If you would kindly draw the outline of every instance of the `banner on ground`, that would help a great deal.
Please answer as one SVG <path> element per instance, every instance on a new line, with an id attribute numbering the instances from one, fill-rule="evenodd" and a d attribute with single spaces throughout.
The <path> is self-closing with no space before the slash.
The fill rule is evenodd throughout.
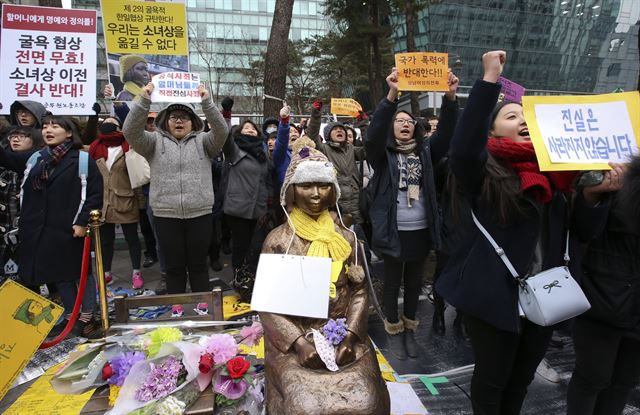
<path id="1" fill-rule="evenodd" d="M 409 53 L 401 53 L 395 55 L 395 63 L 398 73 L 398 90 L 403 91 L 448 91 L 448 53 L 422 52 L 411 52 Z"/>
<path id="2" fill-rule="evenodd" d="M 42 103 L 46 109 L 55 114 L 66 115 L 94 115 L 92 108 L 96 97 L 96 10 L 86 10 L 23 6 L 4 4 L 2 8 L 2 28 L 0 46 L 0 59 L 2 63 L 2 70 L 0 74 L 0 113 L 8 114 L 12 103 L 16 100 L 32 100 Z"/>
<path id="3" fill-rule="evenodd" d="M 101 6 L 106 47 L 109 79 L 114 88 L 117 101 L 131 101 L 150 80 L 155 75 L 167 72 L 189 72 L 189 56 L 185 1 L 171 1 L 101 0 Z"/>
<path id="4" fill-rule="evenodd" d="M 631 156 L 638 154 L 640 131 L 640 93 L 636 92 L 583 96 L 523 96 L 524 112 L 531 138 L 533 142 L 541 171 L 578 170 L 607 170 L 609 162 L 623 163 L 628 162 Z"/>
<path id="5" fill-rule="evenodd" d="M 200 75 L 195 73 L 173 72 L 166 72 L 153 76 L 152 81 L 154 85 L 154 89 L 151 95 L 151 102 L 157 102 L 198 103 L 202 101 L 198 91 L 200 83 Z"/>
<path id="6" fill-rule="evenodd" d="M 338 115 L 345 115 L 349 116 L 356 117 L 362 109 L 361 105 L 355 100 L 350 98 L 331 98 L 331 113 Z"/>
<path id="7" fill-rule="evenodd" d="M 4 396 L 16 378 L 22 371 L 45 338 L 63 313 L 63 308 L 17 283 L 9 279 L 0 288 L 0 326 L 2 330 L 0 334 L 0 400 Z"/>

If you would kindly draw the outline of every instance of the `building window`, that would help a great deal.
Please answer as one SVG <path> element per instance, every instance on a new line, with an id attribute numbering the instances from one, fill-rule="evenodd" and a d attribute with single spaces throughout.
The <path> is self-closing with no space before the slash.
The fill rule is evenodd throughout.
<path id="1" fill-rule="evenodd" d="M 614 63 L 610 65 L 607 70 L 607 77 L 617 76 L 619 75 L 621 70 L 621 66 L 620 63 Z"/>

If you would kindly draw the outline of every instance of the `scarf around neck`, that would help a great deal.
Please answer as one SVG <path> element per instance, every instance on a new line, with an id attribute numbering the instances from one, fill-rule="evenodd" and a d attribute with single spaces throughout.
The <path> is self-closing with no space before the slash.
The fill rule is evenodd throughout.
<path id="1" fill-rule="evenodd" d="M 420 187 L 422 176 L 422 165 L 419 157 L 414 153 L 418 143 L 413 139 L 408 141 L 395 140 L 395 149 L 398 162 L 399 178 L 398 189 L 407 192 L 407 206 L 411 207 L 411 200 L 419 201 Z"/>
<path id="2" fill-rule="evenodd" d="M 90 156 L 95 160 L 102 158 L 106 161 L 108 158 L 108 148 L 121 146 L 124 154 L 129 150 L 129 146 L 121 131 L 117 131 L 105 134 L 103 133 L 99 133 L 98 138 L 90 145 L 89 152 Z"/>
<path id="3" fill-rule="evenodd" d="M 72 140 L 69 139 L 54 147 L 47 147 L 40 151 L 41 157 L 40 155 L 39 163 L 34 166 L 32 175 L 32 185 L 35 190 L 42 189 L 45 183 L 55 168 L 62 160 L 71 148 L 73 144 Z"/>
<path id="4" fill-rule="evenodd" d="M 344 261 L 348 259 L 352 251 L 351 247 L 345 238 L 335 230 L 335 224 L 328 210 L 323 211 L 316 220 L 295 206 L 290 215 L 290 218 L 294 226 L 296 235 L 303 239 L 312 242 L 307 252 L 307 256 L 324 257 L 329 257 L 334 261 Z"/>
<path id="5" fill-rule="evenodd" d="M 554 190 L 565 192 L 571 191 L 577 172 L 567 171 L 559 171 L 541 172 L 539 166 L 532 142 L 516 142 L 508 138 L 498 138 L 492 137 L 488 139 L 487 147 L 488 151 L 497 159 L 507 162 L 520 178 L 521 188 L 522 193 L 529 194 L 539 202 L 544 204 L 549 203 L 552 199 Z"/>
<path id="6" fill-rule="evenodd" d="M 130 93 L 135 97 L 139 95 L 142 91 L 143 88 L 132 81 L 126 81 L 122 89 Z"/>
<path id="7" fill-rule="evenodd" d="M 257 160 L 262 163 L 267 160 L 267 156 L 263 148 L 263 143 L 259 138 L 251 136 L 245 135 L 238 135 L 233 139 L 239 148 L 244 151 Z"/>

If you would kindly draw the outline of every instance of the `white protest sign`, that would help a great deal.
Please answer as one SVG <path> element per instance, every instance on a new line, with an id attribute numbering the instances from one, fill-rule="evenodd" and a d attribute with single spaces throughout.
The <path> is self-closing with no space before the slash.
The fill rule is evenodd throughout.
<path id="1" fill-rule="evenodd" d="M 8 114 L 12 103 L 16 100 L 32 100 L 42 103 L 46 109 L 55 114 L 66 115 L 94 115 L 92 108 L 96 98 L 96 11 L 42 7 L 22 6 L 3 4 L 2 9 L 2 29 L 0 51 L 2 70 L 0 74 L 0 113 Z"/>
<path id="2" fill-rule="evenodd" d="M 328 318 L 328 312 L 331 269 L 331 258 L 274 254 L 261 254 L 257 269 L 251 304 L 251 310 L 298 316 L 316 318 Z"/>
<path id="3" fill-rule="evenodd" d="M 607 162 L 626 163 L 633 156 L 638 154 L 638 144 L 637 139 L 640 126 L 638 107 L 638 92 L 627 93 L 598 95 L 590 96 L 540 97 L 524 96 L 523 101 L 525 116 L 536 152 L 541 170 L 591 170 L 608 168 Z"/>
<path id="4" fill-rule="evenodd" d="M 194 103 L 201 102 L 201 98 L 198 92 L 198 88 L 200 84 L 200 77 L 197 73 L 179 72 L 163 72 L 152 77 L 152 81 L 154 89 L 151 95 L 151 102 L 158 102 L 187 103 Z"/>

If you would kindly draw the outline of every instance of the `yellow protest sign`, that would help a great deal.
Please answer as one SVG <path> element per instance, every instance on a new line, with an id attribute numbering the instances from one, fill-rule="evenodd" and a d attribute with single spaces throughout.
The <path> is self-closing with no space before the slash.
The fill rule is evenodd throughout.
<path id="1" fill-rule="evenodd" d="M 63 308 L 17 283 L 8 279 L 0 288 L 0 325 L 1 329 L 0 334 L 0 400 L 4 396 L 15 379 L 19 375 L 63 312 Z"/>
<path id="2" fill-rule="evenodd" d="M 170 55 L 188 55 L 188 38 L 186 18 L 186 8 L 184 3 L 134 1 L 130 0 L 102 0 L 101 4 L 104 32 L 108 53 L 115 54 Z"/>
<path id="3" fill-rule="evenodd" d="M 395 55 L 395 64 L 398 71 L 398 89 L 401 91 L 448 91 L 448 53 L 422 52 L 411 52 L 409 53 L 401 53 Z"/>
<path id="4" fill-rule="evenodd" d="M 64 362 L 49 369 L 24 392 L 16 401 L 4 414 L 7 415 L 39 414 L 76 415 L 81 413 L 82 409 L 92 396 L 95 390 L 91 390 L 79 395 L 64 394 L 58 394 L 53 388 L 50 383 L 51 379 L 55 374 L 64 364 Z"/>
<path id="5" fill-rule="evenodd" d="M 362 109 L 361 105 L 355 100 L 350 98 L 331 98 L 331 113 L 338 115 L 357 116 Z"/>
<path id="6" fill-rule="evenodd" d="M 523 109 L 530 136 L 536 152 L 541 171 L 592 170 L 607 170 L 609 162 L 623 163 L 628 161 L 631 156 L 638 154 L 640 131 L 640 92 L 633 92 L 583 96 L 523 96 Z"/>

